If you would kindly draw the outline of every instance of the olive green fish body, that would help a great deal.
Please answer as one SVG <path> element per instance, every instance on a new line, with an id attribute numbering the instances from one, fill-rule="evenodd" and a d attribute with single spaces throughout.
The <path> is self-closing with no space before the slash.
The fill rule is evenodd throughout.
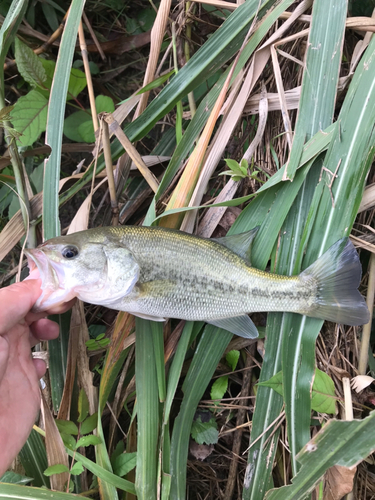
<path id="1" fill-rule="evenodd" d="M 132 313 L 139 316 L 160 321 L 170 317 L 188 320 L 203 320 L 230 330 L 242 336 L 253 336 L 257 333 L 246 313 L 265 311 L 288 311 L 349 324 L 362 324 L 368 321 L 368 309 L 357 289 L 360 280 L 361 270 L 357 254 L 351 243 L 344 238 L 334 245 L 311 266 L 298 276 L 288 277 L 262 272 L 252 267 L 247 259 L 243 258 L 246 253 L 243 247 L 255 234 L 241 235 L 215 241 L 202 238 L 178 231 L 155 227 L 124 227 L 97 228 L 50 240 L 28 254 L 30 266 L 37 265 L 42 276 L 44 293 L 36 304 L 36 310 L 51 307 L 55 300 L 66 301 L 76 295 L 85 301 Z"/>

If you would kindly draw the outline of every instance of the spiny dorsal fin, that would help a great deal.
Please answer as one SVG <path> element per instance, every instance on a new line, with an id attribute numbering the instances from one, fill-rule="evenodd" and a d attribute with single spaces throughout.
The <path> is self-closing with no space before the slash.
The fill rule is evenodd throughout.
<path id="1" fill-rule="evenodd" d="M 251 251 L 252 243 L 259 229 L 259 225 L 251 230 L 243 233 L 227 236 L 220 238 L 212 238 L 212 240 L 226 247 L 251 264 Z"/>

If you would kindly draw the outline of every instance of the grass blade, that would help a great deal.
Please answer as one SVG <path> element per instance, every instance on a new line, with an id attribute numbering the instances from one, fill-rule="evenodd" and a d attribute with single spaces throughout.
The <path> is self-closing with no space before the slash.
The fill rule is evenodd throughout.
<path id="1" fill-rule="evenodd" d="M 43 197 L 43 233 L 44 239 L 49 239 L 60 235 L 59 209 L 58 196 L 60 173 L 61 153 L 64 119 L 65 109 L 66 103 L 65 99 L 67 95 L 70 73 L 79 25 L 85 0 L 72 0 L 70 10 L 66 22 L 60 46 L 53 83 L 50 96 L 46 132 L 46 142 L 51 148 L 51 153 L 49 157 L 45 162 L 45 167 Z"/>
<path id="2" fill-rule="evenodd" d="M 371 412 L 369 416 L 362 420 L 344 421 L 330 420 L 323 428 L 301 451 L 297 456 L 297 460 L 301 463 L 301 469 L 294 479 L 293 484 L 272 491 L 266 496 L 267 500 L 298 500 L 305 497 L 311 492 L 326 470 L 336 464 L 341 466 L 350 468 L 356 465 L 375 450 L 375 441 L 369 437 L 373 432 L 375 417 L 375 412 Z M 341 439 L 344 434 L 346 439 Z"/>
<path id="3" fill-rule="evenodd" d="M 157 467 L 158 469 L 157 451 L 159 431 L 159 410 L 158 389 L 156 369 L 154 355 L 150 340 L 152 336 L 152 330 L 150 322 L 136 317 L 136 360 L 135 367 L 137 398 L 137 419 L 138 423 L 137 436 L 137 456 L 136 485 L 137 497 L 141 500 L 151 500 L 156 499 L 157 491 Z"/>

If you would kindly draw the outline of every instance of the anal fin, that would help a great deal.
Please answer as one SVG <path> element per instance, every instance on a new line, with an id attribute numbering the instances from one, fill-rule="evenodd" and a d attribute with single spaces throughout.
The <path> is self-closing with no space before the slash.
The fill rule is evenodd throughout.
<path id="1" fill-rule="evenodd" d="M 259 334 L 256 327 L 250 318 L 246 315 L 241 315 L 241 316 L 205 321 L 208 323 L 218 327 L 226 330 L 232 333 L 241 337 L 253 339 L 254 338 L 258 338 Z"/>

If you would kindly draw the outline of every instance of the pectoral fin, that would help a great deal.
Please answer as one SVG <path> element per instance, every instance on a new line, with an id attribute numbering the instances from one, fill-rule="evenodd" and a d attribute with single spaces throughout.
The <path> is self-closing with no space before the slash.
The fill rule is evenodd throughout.
<path id="1" fill-rule="evenodd" d="M 225 318 L 212 321 L 206 321 L 210 324 L 226 330 L 232 333 L 241 337 L 253 339 L 254 338 L 258 338 L 259 334 L 256 327 L 248 315 L 236 316 L 238 317 Z"/>
<path id="2" fill-rule="evenodd" d="M 213 238 L 213 240 L 222 245 L 226 247 L 235 253 L 242 258 L 248 261 L 248 263 L 251 263 L 251 251 L 252 243 L 259 229 L 259 226 L 249 231 L 243 233 L 227 236 L 220 238 Z"/>

